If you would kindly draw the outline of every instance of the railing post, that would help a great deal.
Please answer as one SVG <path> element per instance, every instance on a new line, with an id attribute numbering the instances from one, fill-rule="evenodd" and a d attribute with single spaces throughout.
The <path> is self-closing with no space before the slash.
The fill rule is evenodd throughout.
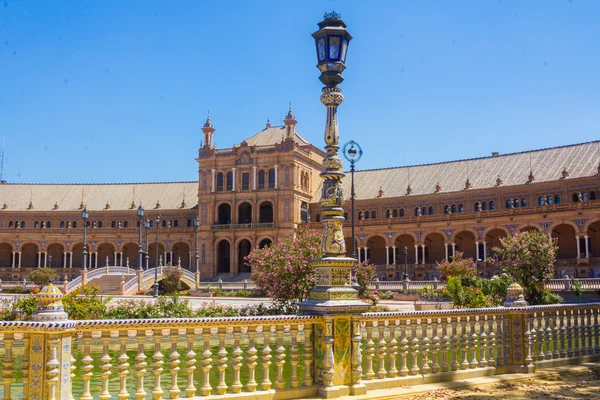
<path id="1" fill-rule="evenodd" d="M 196 271 L 195 274 L 195 288 L 196 290 L 200 290 L 200 278 L 201 276 L 199 271 Z"/>
<path id="2" fill-rule="evenodd" d="M 64 275 L 63 286 L 63 292 L 66 293 L 67 293 L 68 289 L 68 278 L 67 274 Z"/>
<path id="3" fill-rule="evenodd" d="M 142 293 L 144 290 L 143 282 L 143 278 L 144 270 L 138 270 L 136 271 L 138 283 L 138 293 Z"/>
<path id="4" fill-rule="evenodd" d="M 82 281 L 82 286 L 86 286 L 88 282 L 88 269 L 81 271 Z"/>
<path id="5" fill-rule="evenodd" d="M 565 275 L 564 280 L 564 290 L 566 291 L 570 291 L 570 279 L 568 275 Z"/>
<path id="6" fill-rule="evenodd" d="M 45 399 L 49 400 L 68 399 L 72 398 L 72 383 L 71 376 L 73 327 L 74 323 L 68 320 L 68 316 L 64 310 L 62 299 L 63 295 L 60 289 L 51 282 L 38 293 L 38 303 L 36 311 L 32 316 L 33 321 L 40 322 L 32 330 L 27 348 L 28 369 L 26 385 L 28 389 L 27 398 L 33 400 Z"/>
<path id="7" fill-rule="evenodd" d="M 125 281 L 124 274 L 122 274 L 120 284 L 120 295 L 125 295 Z"/>
<path id="8" fill-rule="evenodd" d="M 503 331 L 506 346 L 504 350 L 505 354 L 505 364 L 512 372 L 519 373 L 531 373 L 535 372 L 535 366 L 531 360 L 531 340 L 529 312 L 527 308 L 527 303 L 524 299 L 522 286 L 515 282 L 510 285 L 507 289 L 507 294 L 504 306 L 508 308 L 508 312 L 505 316 Z"/>

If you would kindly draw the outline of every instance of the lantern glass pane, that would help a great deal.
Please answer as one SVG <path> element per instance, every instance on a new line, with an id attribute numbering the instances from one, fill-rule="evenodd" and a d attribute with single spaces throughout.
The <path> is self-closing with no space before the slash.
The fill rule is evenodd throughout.
<path id="1" fill-rule="evenodd" d="M 317 40 L 317 49 L 319 62 L 321 62 L 325 60 L 325 54 L 326 56 L 325 47 L 325 38 L 321 38 Z"/>
<path id="2" fill-rule="evenodd" d="M 330 36 L 329 39 L 329 59 L 335 61 L 339 60 L 340 56 L 341 37 L 337 36 Z"/>
<path id="3" fill-rule="evenodd" d="M 342 41 L 341 55 L 340 60 L 345 63 L 346 55 L 348 46 L 348 42 L 346 38 L 343 38 Z"/>

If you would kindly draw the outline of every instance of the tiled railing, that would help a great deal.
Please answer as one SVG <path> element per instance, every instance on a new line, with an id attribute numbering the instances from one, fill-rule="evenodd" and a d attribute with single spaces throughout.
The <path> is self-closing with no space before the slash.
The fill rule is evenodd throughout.
<path id="1" fill-rule="evenodd" d="M 274 228 L 275 224 L 273 223 L 249 223 L 245 224 L 216 224 L 212 225 L 212 230 L 234 230 L 255 229 L 267 229 Z"/>

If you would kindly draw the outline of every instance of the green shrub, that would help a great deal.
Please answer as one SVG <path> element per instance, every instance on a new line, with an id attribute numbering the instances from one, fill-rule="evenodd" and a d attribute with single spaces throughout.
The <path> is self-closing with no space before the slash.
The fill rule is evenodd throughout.
<path id="1" fill-rule="evenodd" d="M 542 304 L 546 305 L 553 304 L 559 304 L 563 302 L 565 300 L 558 294 L 553 292 L 549 289 L 545 288 L 542 292 Z"/>
<path id="2" fill-rule="evenodd" d="M 13 308 L 14 311 L 18 311 L 22 320 L 29 320 L 36 310 L 38 301 L 37 297 L 34 295 L 30 296 L 18 297 L 14 303 Z"/>
<path id="3" fill-rule="evenodd" d="M 45 286 L 50 280 L 55 280 L 57 277 L 56 271 L 50 268 L 38 268 L 33 270 L 33 271 L 29 273 L 29 280 L 33 281 L 37 285 L 41 287 Z"/>
<path id="4" fill-rule="evenodd" d="M 163 294 L 169 294 L 176 293 L 182 290 L 182 283 L 181 279 L 183 275 L 183 269 L 176 267 L 170 266 L 163 269 L 163 278 L 160 282 L 160 286 Z"/>
<path id="5" fill-rule="evenodd" d="M 465 285 L 468 281 L 462 282 L 464 281 L 460 277 L 448 276 L 445 289 L 445 293 L 455 306 L 461 308 L 479 308 L 488 306 L 488 301 L 482 290 L 476 286 Z"/>
<path id="6" fill-rule="evenodd" d="M 62 300 L 65 310 L 69 316 L 70 319 L 80 320 L 101 319 L 105 318 L 108 302 L 110 301 L 110 297 L 103 298 L 99 295 L 100 287 L 93 285 L 85 285 L 87 286 L 82 286 L 73 292 L 65 295 Z"/>
<path id="7" fill-rule="evenodd" d="M 28 294 L 32 292 L 32 289 L 24 287 L 25 286 L 16 286 L 14 287 L 2 289 L 3 292 L 13 294 Z"/>

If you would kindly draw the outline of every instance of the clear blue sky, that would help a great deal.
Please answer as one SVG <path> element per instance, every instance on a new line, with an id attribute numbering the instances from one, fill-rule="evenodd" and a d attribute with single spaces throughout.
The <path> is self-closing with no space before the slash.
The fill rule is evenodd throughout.
<path id="1" fill-rule="evenodd" d="M 290 100 L 298 120 L 298 131 L 320 147 L 326 111 L 319 101 L 320 87 L 312 34 L 325 11 L 339 11 L 353 36 L 342 86 L 346 100 L 340 108 L 341 141 L 358 140 L 366 151 L 359 169 L 434 162 L 540 148 L 599 139 L 600 125 L 600 2 L 595 0 L 397 1 L 150 1 L 30 1 L 0 0 L 0 136 L 6 139 L 5 178 L 10 182 L 135 182 L 197 180 L 196 157 L 207 109 L 211 109 L 217 147 L 229 147 L 262 129 L 267 118 L 279 125 Z"/>

